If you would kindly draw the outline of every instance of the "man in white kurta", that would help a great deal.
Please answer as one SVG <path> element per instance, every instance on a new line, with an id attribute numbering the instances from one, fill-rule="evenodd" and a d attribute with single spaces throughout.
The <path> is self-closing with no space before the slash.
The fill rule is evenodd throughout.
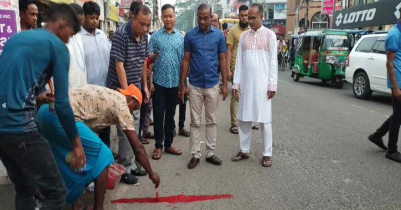
<path id="1" fill-rule="evenodd" d="M 277 57 L 277 41 L 275 33 L 261 24 L 263 17 L 263 7 L 256 3 L 251 5 L 248 15 L 251 28 L 241 35 L 239 43 L 233 84 L 234 94 L 239 94 L 238 123 L 241 152 L 232 160 L 236 161 L 249 158 L 248 154 L 250 149 L 252 129 L 252 122 L 260 123 L 264 145 L 263 158 L 262 165 L 266 167 L 271 166 L 272 147 L 271 104 L 271 100 L 274 96 L 277 89 L 277 76 L 278 72 Z"/>

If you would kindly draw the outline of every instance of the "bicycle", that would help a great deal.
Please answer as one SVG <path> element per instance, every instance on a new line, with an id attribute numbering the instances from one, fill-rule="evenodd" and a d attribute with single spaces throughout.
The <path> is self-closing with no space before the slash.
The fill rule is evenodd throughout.
<path id="1" fill-rule="evenodd" d="M 283 53 L 284 52 L 279 52 L 278 55 L 278 69 L 282 71 L 285 71 L 285 68 L 286 64 L 285 59 Z"/>

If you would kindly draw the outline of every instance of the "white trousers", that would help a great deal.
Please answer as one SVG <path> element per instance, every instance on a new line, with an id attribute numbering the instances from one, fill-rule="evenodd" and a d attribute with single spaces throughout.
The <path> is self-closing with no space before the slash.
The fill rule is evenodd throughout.
<path id="1" fill-rule="evenodd" d="M 238 121 L 238 128 L 240 143 L 240 147 L 242 152 L 245 153 L 249 153 L 250 149 L 252 133 L 252 122 L 247 122 L 239 120 Z M 260 126 L 262 134 L 262 138 L 264 145 L 264 149 L 263 156 L 272 156 L 272 127 L 271 123 L 260 123 Z"/>

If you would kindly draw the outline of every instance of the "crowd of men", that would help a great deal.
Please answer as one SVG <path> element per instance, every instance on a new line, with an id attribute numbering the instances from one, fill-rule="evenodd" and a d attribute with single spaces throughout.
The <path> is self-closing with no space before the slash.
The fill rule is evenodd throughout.
<path id="1" fill-rule="evenodd" d="M 215 165 L 222 165 L 222 160 L 215 155 L 217 130 L 216 117 L 221 92 L 224 101 L 228 95 L 228 80 L 233 82 L 231 110 L 231 132 L 239 134 L 240 150 L 232 160 L 239 161 L 249 157 L 252 130 L 255 122 L 260 124 L 264 146 L 261 165 L 265 167 L 272 166 L 271 100 L 277 90 L 277 40 L 274 32 L 262 26 L 263 6 L 257 3 L 239 8 L 240 23 L 232 27 L 227 37 L 219 28 L 218 15 L 213 13 L 208 4 L 200 4 L 197 11 L 199 25 L 185 34 L 175 29 L 175 7 L 169 4 L 162 6 L 163 28 L 155 31 L 150 38 L 151 10 L 137 1 L 130 6 L 130 20 L 118 28 L 108 39 L 105 33 L 98 29 L 99 24 L 100 8 L 95 2 L 86 2 L 82 7 L 77 4 L 56 4 L 49 9 L 47 22 L 43 29 L 36 29 L 38 10 L 34 2 L 21 0 L 20 4 L 22 32 L 15 35 L 7 42 L 0 58 L 0 95 L 0 121 L 0 158 L 16 188 L 16 209 L 33 209 L 33 196 L 38 188 L 43 195 L 42 209 L 60 209 L 67 203 L 78 209 L 82 189 L 91 182 L 95 181 L 95 209 L 103 209 L 108 170 L 114 159 L 126 169 L 120 180 L 127 184 L 137 184 L 137 176 L 148 175 L 157 188 L 160 182 L 158 174 L 153 172 L 143 145 L 149 143 L 145 138 L 155 138 L 155 148 L 151 156 L 155 160 L 161 159 L 163 152 L 179 156 L 183 152 L 172 145 L 176 131 L 174 118 L 176 107 L 180 104 L 178 131 L 180 135 L 190 137 L 190 151 L 193 157 L 188 164 L 188 169 L 194 169 L 201 160 L 201 116 L 205 106 L 206 134 L 206 161 Z M 116 126 L 119 140 L 118 156 L 111 153 L 110 146 L 110 126 Z M 187 99 L 191 115 L 190 133 L 184 127 Z M 154 120 L 154 136 L 149 130 L 152 109 Z"/>

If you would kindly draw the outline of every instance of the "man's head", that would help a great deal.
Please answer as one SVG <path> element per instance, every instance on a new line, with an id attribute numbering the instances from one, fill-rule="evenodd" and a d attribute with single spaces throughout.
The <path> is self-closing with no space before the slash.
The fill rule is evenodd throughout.
<path id="1" fill-rule="evenodd" d="M 84 20 L 84 12 L 81 6 L 75 3 L 73 3 L 69 5 L 74 9 L 74 10 L 76 13 L 81 25 L 83 24 Z"/>
<path id="2" fill-rule="evenodd" d="M 228 28 L 228 24 L 227 23 L 223 23 L 222 25 L 222 29 L 225 30 Z"/>
<path id="3" fill-rule="evenodd" d="M 23 29 L 33 29 L 37 28 L 38 9 L 36 5 L 35 0 L 19 0 L 20 23 L 22 28 Z"/>
<path id="4" fill-rule="evenodd" d="M 162 12 L 162 19 L 164 26 L 165 29 L 167 30 L 171 30 L 175 25 L 175 7 L 170 4 L 164 4 L 161 10 Z"/>
<path id="5" fill-rule="evenodd" d="M 249 10 L 248 6 L 244 5 L 241 5 L 239 9 L 239 20 L 240 20 L 239 24 L 241 28 L 247 28 L 249 24 L 248 21 L 248 8 Z"/>
<path id="6" fill-rule="evenodd" d="M 151 23 L 151 13 L 150 9 L 146 6 L 142 5 L 138 5 L 140 6 L 137 6 L 132 14 L 132 18 L 131 27 L 136 36 L 141 36 L 149 32 L 150 27 Z"/>
<path id="7" fill-rule="evenodd" d="M 257 30 L 258 29 L 262 26 L 263 14 L 263 7 L 261 4 L 257 3 L 252 3 L 249 8 L 248 13 L 248 19 L 250 26 L 253 30 Z"/>
<path id="8" fill-rule="evenodd" d="M 52 6 L 51 6 L 49 10 L 48 17 L 48 22 L 46 28 L 50 30 L 60 38 L 63 42 L 68 43 L 69 38 L 74 35 L 80 31 L 80 24 L 77 16 L 74 10 L 69 5 L 63 4 L 56 4 Z"/>
<path id="9" fill-rule="evenodd" d="M 127 104 L 129 108 L 131 113 L 135 110 L 139 109 L 142 103 L 142 96 L 141 92 L 135 85 L 131 84 L 125 89 L 118 89 L 120 93 L 121 93 L 126 96 L 127 102 Z"/>
<path id="10" fill-rule="evenodd" d="M 212 15 L 211 22 L 212 20 L 212 24 L 215 28 L 219 28 L 219 17 L 217 13 L 213 13 Z"/>
<path id="11" fill-rule="evenodd" d="M 109 31 L 108 35 L 109 33 L 109 39 L 112 40 L 113 38 L 114 32 L 113 31 Z"/>
<path id="12" fill-rule="evenodd" d="M 144 4 L 141 3 L 143 2 L 133 1 L 132 2 L 130 6 L 130 16 L 132 20 L 132 17 L 134 13 L 136 7 Z"/>
<path id="13" fill-rule="evenodd" d="M 197 10 L 198 22 L 199 27 L 200 31 L 205 32 L 209 30 L 211 23 L 211 15 L 212 13 L 211 8 L 209 5 L 205 4 L 200 4 L 202 5 L 199 5 Z"/>
<path id="14" fill-rule="evenodd" d="M 87 30 L 88 32 L 92 32 L 96 30 L 99 25 L 100 8 L 98 4 L 94 2 L 90 1 L 86 2 L 85 2 L 83 6 L 84 14 L 84 21 L 83 25 L 86 31 Z"/>
<path id="15" fill-rule="evenodd" d="M 280 42 L 281 41 L 283 40 L 283 36 L 280 35 L 279 38 Z"/>

